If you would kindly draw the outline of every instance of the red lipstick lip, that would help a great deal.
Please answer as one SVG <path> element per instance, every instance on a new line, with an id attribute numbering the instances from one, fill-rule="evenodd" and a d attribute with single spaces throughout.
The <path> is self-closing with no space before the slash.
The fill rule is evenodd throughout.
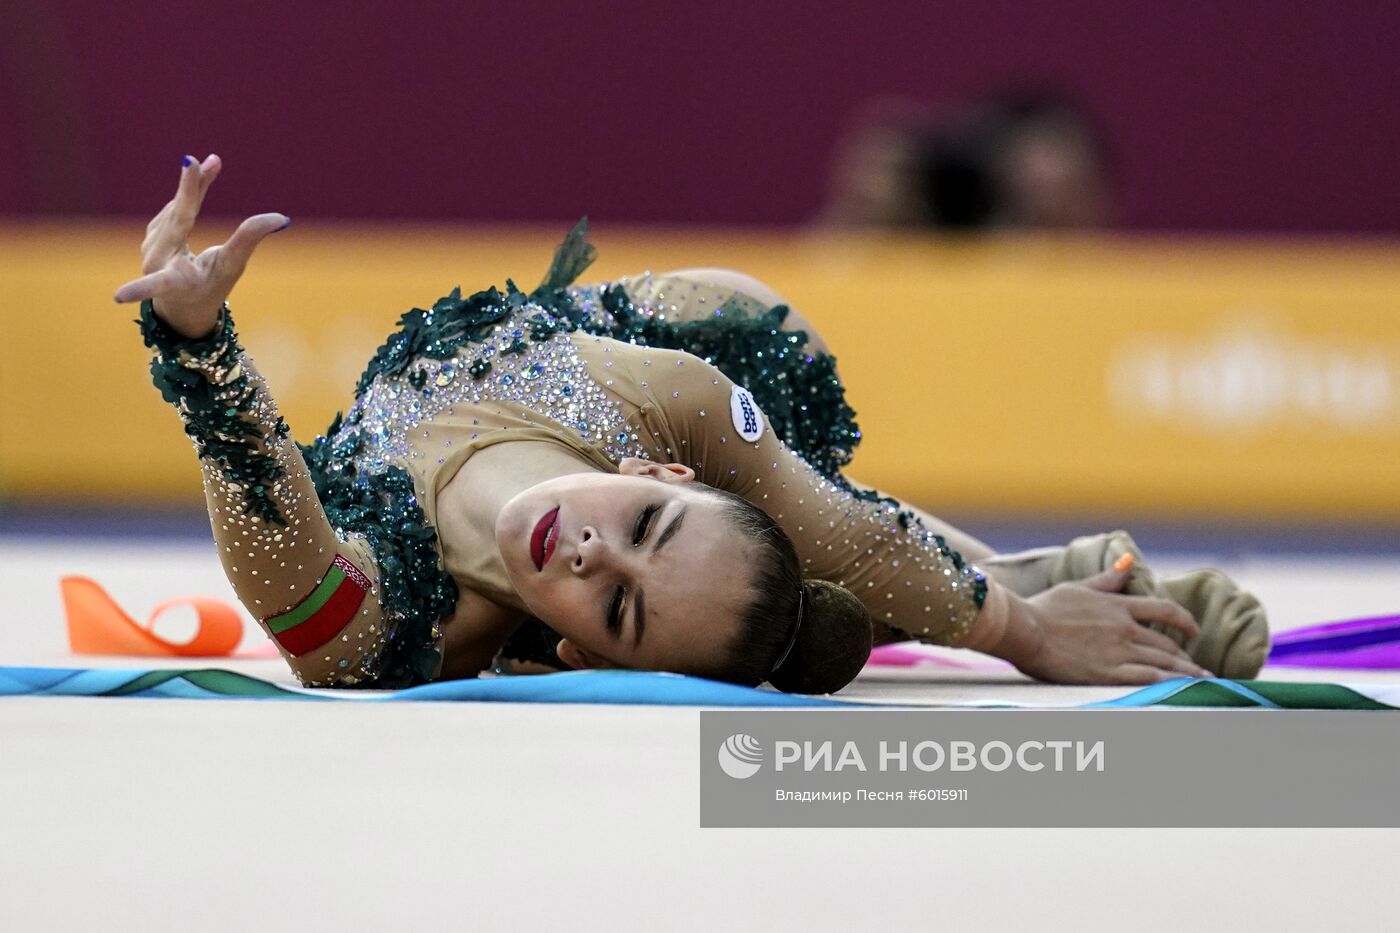
<path id="1" fill-rule="evenodd" d="M 555 507 L 540 518 L 532 532 L 530 542 L 530 554 L 537 571 L 541 571 L 552 555 L 557 538 L 557 519 L 559 508 Z"/>

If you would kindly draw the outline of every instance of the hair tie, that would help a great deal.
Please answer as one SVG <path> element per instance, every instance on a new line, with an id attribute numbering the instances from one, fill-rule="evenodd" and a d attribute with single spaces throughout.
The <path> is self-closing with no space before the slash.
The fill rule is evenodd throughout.
<path id="1" fill-rule="evenodd" d="M 786 660 L 796 643 L 803 619 L 805 604 L 805 586 L 799 584 L 799 598 L 797 619 L 789 638 L 782 652 L 770 670 L 769 676 L 776 672 Z"/>

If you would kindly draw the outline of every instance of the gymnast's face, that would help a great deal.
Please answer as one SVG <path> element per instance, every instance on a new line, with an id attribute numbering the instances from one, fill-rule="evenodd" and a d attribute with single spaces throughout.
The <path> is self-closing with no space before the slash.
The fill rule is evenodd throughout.
<path id="1" fill-rule="evenodd" d="M 692 469 L 629 458 L 620 464 L 620 474 L 586 473 L 566 475 L 532 486 L 505 503 L 495 528 L 496 538 L 510 581 L 528 611 L 565 637 L 557 650 L 561 659 L 575 667 L 610 667 L 701 673 L 718 668 L 736 632 L 751 580 L 750 542 L 737 540 L 720 499 L 695 491 Z"/>

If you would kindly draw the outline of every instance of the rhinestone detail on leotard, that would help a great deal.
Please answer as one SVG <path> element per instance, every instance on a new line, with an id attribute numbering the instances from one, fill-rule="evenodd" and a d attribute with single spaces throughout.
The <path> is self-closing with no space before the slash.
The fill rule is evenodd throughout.
<path id="1" fill-rule="evenodd" d="M 410 435 L 456 405 L 483 402 L 512 403 L 560 423 L 584 443 L 595 447 L 615 462 L 623 458 L 647 456 L 617 402 L 592 377 L 567 336 L 556 334 L 542 341 L 521 346 L 529 330 L 519 320 L 548 313 L 537 305 L 526 304 L 508 319 L 493 327 L 486 337 L 459 356 L 445 360 L 419 359 L 400 376 L 375 378 L 354 405 L 346 422 L 330 440 L 336 446 L 354 431 L 361 432 L 362 444 L 354 459 L 357 469 L 378 473 L 395 461 L 425 456 L 409 444 Z"/>

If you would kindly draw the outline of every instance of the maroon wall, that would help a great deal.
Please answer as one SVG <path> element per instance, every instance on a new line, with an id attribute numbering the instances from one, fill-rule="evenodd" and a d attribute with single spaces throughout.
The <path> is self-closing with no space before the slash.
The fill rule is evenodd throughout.
<path id="1" fill-rule="evenodd" d="M 209 3 L 6 0 L 0 42 L 0 213 L 149 213 L 168 195 L 182 152 L 219 151 L 228 165 L 214 209 L 224 212 L 276 209 L 298 216 L 563 220 L 585 212 L 600 220 L 791 223 L 812 217 L 822 200 L 832 148 L 845 120 L 871 95 L 902 92 L 940 105 L 955 102 L 1019 76 L 1040 77 L 1078 96 L 1105 124 L 1120 162 L 1123 223 L 1137 228 L 1400 232 L 1400 5 L 1357 0 L 1181 3 L 925 2 L 866 0 L 861 4 L 569 3 L 426 4 L 378 0 L 319 5 L 247 3 L 215 16 Z"/>

